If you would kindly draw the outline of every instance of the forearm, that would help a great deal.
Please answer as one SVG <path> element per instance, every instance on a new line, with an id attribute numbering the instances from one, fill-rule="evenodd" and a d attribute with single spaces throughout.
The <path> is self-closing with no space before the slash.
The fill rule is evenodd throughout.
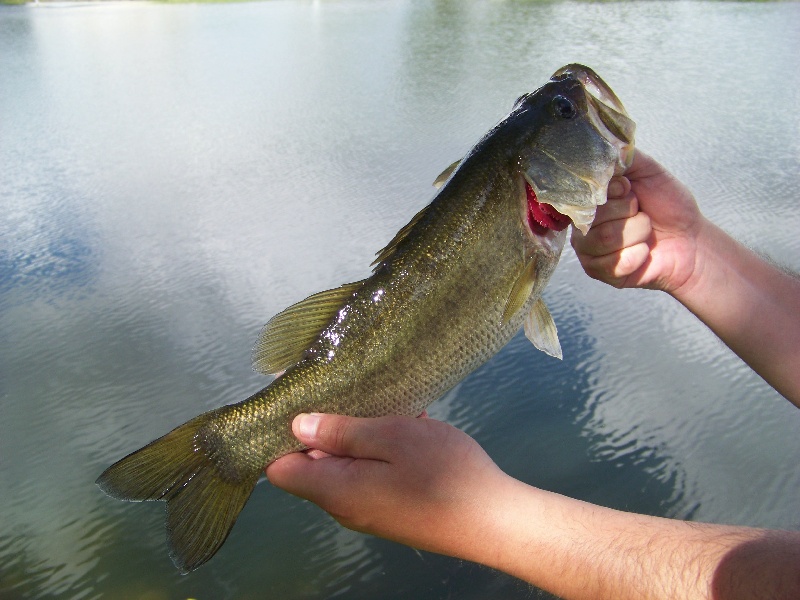
<path id="1" fill-rule="evenodd" d="M 739 356 L 765 380 L 794 404 L 800 407 L 800 279 L 784 272 L 761 258 L 707 220 L 698 239 L 694 275 L 672 294 L 708 326 Z"/>
<path id="2" fill-rule="evenodd" d="M 469 550 L 464 557 L 502 570 L 566 599 L 657 599 L 800 598 L 800 533 L 691 523 L 622 512 L 593 505 L 534 488 L 508 478 L 496 496 L 503 499 L 503 506 L 482 513 L 482 518 L 492 524 L 479 526 L 486 531 L 479 544 Z"/>
<path id="3" fill-rule="evenodd" d="M 589 504 L 529 486 L 503 474 L 473 439 L 449 425 L 435 420 L 400 417 L 361 419 L 331 415 L 299 415 L 293 422 L 293 432 L 303 443 L 330 456 L 315 459 L 300 452 L 276 460 L 266 470 L 272 483 L 318 504 L 345 526 L 423 549 L 465 559 L 499 569 L 569 600 L 690 599 L 800 599 L 800 533 L 698 524 L 622 512 Z"/>

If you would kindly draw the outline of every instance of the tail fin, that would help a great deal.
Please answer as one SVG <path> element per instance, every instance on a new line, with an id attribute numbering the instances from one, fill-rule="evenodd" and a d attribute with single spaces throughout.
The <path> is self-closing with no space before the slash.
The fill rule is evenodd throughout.
<path id="1" fill-rule="evenodd" d="M 210 415 L 204 413 L 117 462 L 104 471 L 96 482 L 105 493 L 117 499 L 130 501 L 163 500 L 167 503 L 166 523 L 170 556 L 178 569 L 185 574 L 195 569 L 212 557 L 223 544 L 258 480 L 258 475 L 243 481 L 233 481 L 222 476 L 208 455 L 200 446 L 197 434 Z"/>

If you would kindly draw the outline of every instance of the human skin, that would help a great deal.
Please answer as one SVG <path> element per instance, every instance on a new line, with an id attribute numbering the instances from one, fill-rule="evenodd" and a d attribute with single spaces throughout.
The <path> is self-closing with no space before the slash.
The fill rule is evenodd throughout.
<path id="1" fill-rule="evenodd" d="M 758 374 L 792 403 L 800 406 L 800 279 L 771 264 L 732 238 L 702 215 L 690 191 L 652 158 L 639 150 L 624 177 L 613 178 L 609 185 L 609 201 L 598 209 L 594 223 L 586 237 L 573 230 L 571 241 L 584 270 L 592 277 L 619 288 L 640 287 L 661 290 L 671 295 L 689 309 Z"/>
<path id="2" fill-rule="evenodd" d="M 285 456 L 266 467 L 270 482 L 319 505 L 344 526 L 426 550 L 492 566 L 566 599 L 795 599 L 800 598 L 800 532 L 686 522 L 616 511 L 529 486 L 503 473 L 472 438 L 445 423 L 425 418 L 391 417 L 360 419 L 331 415 L 299 415 L 293 423 L 293 433 L 313 451 Z M 608 204 L 600 207 L 589 235 L 573 234 L 572 244 L 587 274 L 617 287 L 645 287 L 667 292 L 691 310 L 762 377 L 797 406 L 800 401 L 800 282 L 752 253 L 702 216 L 689 190 L 645 154 L 639 152 L 625 176 L 611 180 Z"/>
<path id="3" fill-rule="evenodd" d="M 448 424 L 428 418 L 392 417 L 361 419 L 332 415 L 299 415 L 293 422 L 293 432 L 302 442 L 316 449 L 313 455 L 297 453 L 280 458 L 266 469 L 271 483 L 319 505 L 344 526 L 418 548 L 484 564 L 510 574 L 566 599 L 724 599 L 800 599 L 800 533 L 688 522 L 627 513 L 586 503 L 524 484 L 503 473 L 472 438 Z"/>

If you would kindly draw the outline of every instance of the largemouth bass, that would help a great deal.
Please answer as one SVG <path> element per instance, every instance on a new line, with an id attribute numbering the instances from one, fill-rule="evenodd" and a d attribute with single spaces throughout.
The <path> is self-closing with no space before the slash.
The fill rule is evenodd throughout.
<path id="1" fill-rule="evenodd" d="M 279 377 L 244 401 L 203 413 L 109 467 L 96 482 L 108 495 L 128 501 L 165 500 L 169 551 L 176 566 L 185 574 L 210 559 L 224 542 L 266 465 L 279 457 L 305 448 L 291 433 L 291 420 L 301 412 L 327 412 L 367 417 L 395 414 L 414 416 L 501 349 L 521 327 L 536 346 L 554 356 L 561 356 L 556 327 L 540 296 L 559 260 L 570 222 L 586 233 L 593 219 L 596 207 L 605 202 L 608 180 L 632 162 L 634 125 L 615 94 L 590 68 L 571 64 L 557 71 L 543 87 L 518 99 L 511 113 L 485 135 L 463 159 L 452 165 L 434 182 L 441 190 L 379 253 L 369 278 L 316 294 L 273 317 L 264 328 L 254 350 L 254 368 Z"/>

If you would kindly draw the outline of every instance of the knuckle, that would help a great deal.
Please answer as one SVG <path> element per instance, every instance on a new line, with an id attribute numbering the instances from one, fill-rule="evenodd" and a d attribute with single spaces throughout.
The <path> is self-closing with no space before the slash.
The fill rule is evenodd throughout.
<path id="1" fill-rule="evenodd" d="M 592 278 L 606 283 L 610 278 L 609 270 L 604 261 L 594 260 L 595 261 L 590 261 L 584 264 L 584 271 Z"/>
<path id="2" fill-rule="evenodd" d="M 621 233 L 618 228 L 614 226 L 613 222 L 609 222 L 598 228 L 595 237 L 595 246 L 604 253 L 618 249 L 622 245 L 623 241 Z"/>
<path id="3" fill-rule="evenodd" d="M 634 256 L 633 252 L 622 252 L 620 254 L 616 269 L 616 274 L 621 277 L 629 275 L 638 268 L 638 260 L 637 256 Z"/>
<path id="4" fill-rule="evenodd" d="M 615 287 L 619 288 L 624 286 L 624 276 L 621 272 L 621 253 L 617 252 L 611 254 L 605 255 L 586 262 L 583 266 L 585 271 L 589 277 Z"/>
<path id="5" fill-rule="evenodd" d="M 340 449 L 346 448 L 351 436 L 351 431 L 348 423 L 349 422 L 336 416 L 328 431 L 328 441 L 333 448 Z"/>

